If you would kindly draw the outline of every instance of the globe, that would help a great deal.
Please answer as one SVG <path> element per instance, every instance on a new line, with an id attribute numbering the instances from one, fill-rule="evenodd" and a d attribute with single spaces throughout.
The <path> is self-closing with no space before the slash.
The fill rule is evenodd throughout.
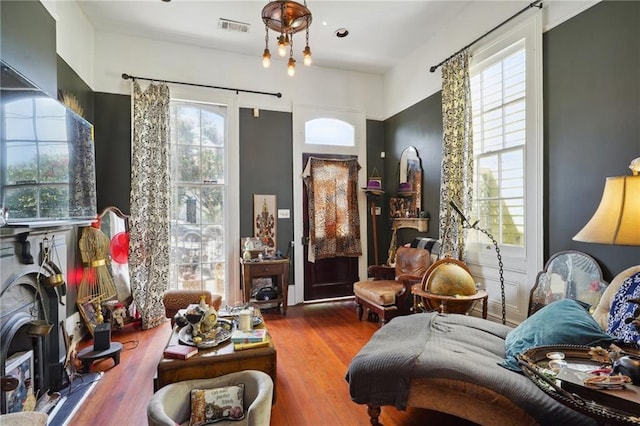
<path id="1" fill-rule="evenodd" d="M 476 289 L 473 277 L 462 267 L 454 263 L 442 263 L 434 268 L 428 278 L 427 285 L 427 290 L 434 294 L 452 296 L 459 295 L 470 296 L 476 294 Z"/>

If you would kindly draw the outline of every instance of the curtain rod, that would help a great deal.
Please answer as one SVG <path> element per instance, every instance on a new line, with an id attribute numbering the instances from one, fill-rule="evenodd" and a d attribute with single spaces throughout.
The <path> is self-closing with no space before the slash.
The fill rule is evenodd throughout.
<path id="1" fill-rule="evenodd" d="M 542 9 L 543 5 L 541 4 L 542 0 L 536 0 L 531 3 L 509 18 L 493 28 L 473 41 L 450 56 L 436 65 L 430 67 L 430 72 L 434 72 L 441 66 L 457 55 L 475 44 L 479 41 L 495 31 L 529 9 L 535 7 Z"/>
<path id="2" fill-rule="evenodd" d="M 238 94 L 238 92 L 250 93 L 264 95 L 274 96 L 278 98 L 282 98 L 282 94 L 279 91 L 278 93 L 258 91 L 244 89 L 232 88 L 216 86 L 193 83 L 175 81 L 158 79 L 153 79 L 144 77 L 134 76 L 124 73 L 123 72 L 122 77 L 125 80 L 131 79 L 134 80 L 138 79 L 139 80 L 154 81 L 166 83 L 185 85 L 191 86 L 208 88 L 225 90 L 234 91 Z"/>

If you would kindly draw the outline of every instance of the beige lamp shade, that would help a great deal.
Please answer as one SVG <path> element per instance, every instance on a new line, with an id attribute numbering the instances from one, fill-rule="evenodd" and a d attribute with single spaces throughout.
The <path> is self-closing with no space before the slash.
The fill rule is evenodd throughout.
<path id="1" fill-rule="evenodd" d="M 572 240 L 585 242 L 620 245 L 629 245 L 636 246 L 640 245 L 640 175 L 629 176 L 607 177 L 601 201 L 596 211 L 591 219 L 578 234 L 574 236 Z"/>

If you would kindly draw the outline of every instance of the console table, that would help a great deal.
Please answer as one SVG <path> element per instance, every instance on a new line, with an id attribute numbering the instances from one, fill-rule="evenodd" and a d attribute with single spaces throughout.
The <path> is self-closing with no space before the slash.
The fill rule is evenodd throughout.
<path id="1" fill-rule="evenodd" d="M 281 307 L 282 314 L 286 315 L 288 300 L 288 294 L 289 258 L 278 259 L 257 261 L 249 261 L 241 260 L 241 269 L 243 292 L 243 302 L 250 303 L 262 304 L 278 302 Z M 275 278 L 276 282 L 273 284 L 277 286 L 278 298 L 264 301 L 251 298 L 252 288 L 252 279 L 262 277 L 268 277 Z"/>

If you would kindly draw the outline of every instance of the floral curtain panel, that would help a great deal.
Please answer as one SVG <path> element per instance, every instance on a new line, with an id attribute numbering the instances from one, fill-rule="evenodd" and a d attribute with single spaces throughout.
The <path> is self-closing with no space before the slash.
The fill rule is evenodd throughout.
<path id="1" fill-rule="evenodd" d="M 359 217 L 357 180 L 360 167 L 356 159 L 341 160 L 333 159 L 325 159 L 310 157 L 303 175 L 308 194 L 309 234 L 309 253 L 308 258 L 310 262 L 320 259 L 334 257 L 354 257 L 362 255 Z"/>
<path id="2" fill-rule="evenodd" d="M 472 118 L 469 67 L 469 52 L 465 50 L 448 61 L 442 68 L 443 157 L 442 162 L 439 225 L 439 232 L 441 243 L 441 254 L 445 257 L 464 259 L 465 233 L 460 218 L 450 204 L 451 200 L 459 207 L 466 217 L 471 209 L 473 177 L 473 159 Z"/>
<path id="3" fill-rule="evenodd" d="M 132 294 L 142 321 L 142 329 L 153 328 L 165 321 L 162 299 L 168 287 L 169 274 L 170 224 L 169 125 L 169 111 L 170 95 L 168 85 L 152 83 L 143 91 L 135 80 L 133 86 L 132 159 L 131 169 L 130 218 L 130 251 L 129 262 Z"/>

